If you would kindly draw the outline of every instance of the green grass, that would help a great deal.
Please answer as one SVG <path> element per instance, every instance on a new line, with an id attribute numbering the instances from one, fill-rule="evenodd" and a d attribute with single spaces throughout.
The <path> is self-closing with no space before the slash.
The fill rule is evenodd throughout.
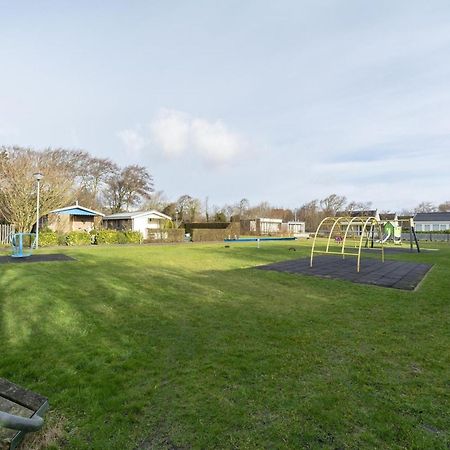
<path id="1" fill-rule="evenodd" d="M 64 418 L 64 438 L 49 448 L 84 449 L 249 448 L 402 449 L 421 448 L 449 449 L 450 248 L 442 245 L 439 252 L 388 256 L 392 258 L 430 262 L 436 264 L 416 293 L 323 279 L 255 270 L 255 265 L 307 255 L 309 244 L 294 244 L 300 251 L 287 251 L 294 243 L 264 243 L 259 250 L 254 243 L 225 245 L 136 246 L 63 249 L 78 261 L 0 266 L 0 375 L 50 397 L 49 422 Z"/>

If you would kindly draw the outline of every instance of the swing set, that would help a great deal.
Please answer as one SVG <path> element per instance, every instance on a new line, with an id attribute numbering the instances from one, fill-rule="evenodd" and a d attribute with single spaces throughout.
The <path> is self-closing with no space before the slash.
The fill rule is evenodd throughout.
<path id="1" fill-rule="evenodd" d="M 381 261 L 384 262 L 383 228 L 382 223 L 374 217 L 355 217 L 341 216 L 339 217 L 327 217 L 321 221 L 315 233 L 311 251 L 310 262 L 312 268 L 315 254 L 324 254 L 341 255 L 343 260 L 347 256 L 356 257 L 356 264 L 357 272 L 360 272 L 361 251 L 363 247 L 381 251 Z M 317 249 L 318 239 L 326 237 L 326 245 L 324 249 Z M 379 243 L 381 247 L 375 247 L 375 243 Z"/>

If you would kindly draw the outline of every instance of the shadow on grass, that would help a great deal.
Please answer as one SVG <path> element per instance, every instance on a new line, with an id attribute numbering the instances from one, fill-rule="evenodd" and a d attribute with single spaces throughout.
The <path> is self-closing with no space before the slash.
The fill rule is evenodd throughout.
<path id="1" fill-rule="evenodd" d="M 378 288 L 236 267 L 276 260 L 289 254 L 284 248 L 256 254 L 248 247 L 222 257 L 222 249 L 197 247 L 186 257 L 174 250 L 177 261 L 151 260 L 145 250 L 138 250 L 129 257 L 79 252 L 79 262 L 10 268 L 1 273 L 0 336 L 3 347 L 0 374 L 49 396 L 52 406 L 69 419 L 67 438 L 71 448 L 132 448 L 142 443 L 141 448 L 277 446 L 281 441 L 288 446 L 346 446 L 367 447 L 384 444 L 407 445 L 412 442 L 435 446 L 443 442 L 443 434 L 429 435 L 419 426 L 425 420 L 439 430 L 444 429 L 445 400 L 440 394 L 445 386 L 445 319 L 437 320 L 435 314 L 442 310 L 444 298 L 427 301 L 427 295 L 437 286 L 434 273 L 422 293 L 393 292 L 381 295 Z M 209 260 L 227 270 L 207 270 Z M 427 336 L 427 341 L 417 346 L 417 340 Z M 429 353 L 439 355 L 431 363 Z M 187 265 L 193 254 L 196 259 Z"/>

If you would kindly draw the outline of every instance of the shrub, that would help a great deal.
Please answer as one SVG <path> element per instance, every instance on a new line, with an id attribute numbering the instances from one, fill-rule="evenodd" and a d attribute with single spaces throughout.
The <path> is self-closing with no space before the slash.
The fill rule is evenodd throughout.
<path id="1" fill-rule="evenodd" d="M 82 231 L 72 231 L 67 234 L 66 239 L 66 244 L 70 246 L 75 245 L 90 245 L 91 243 L 91 236 L 88 232 Z"/>
<path id="2" fill-rule="evenodd" d="M 120 233 L 124 236 L 125 242 L 122 243 L 138 244 L 142 242 L 142 236 L 140 232 L 136 231 L 127 231 Z M 123 242 L 118 242 L 121 243 Z"/>
<path id="3" fill-rule="evenodd" d="M 96 243 L 99 244 L 113 244 L 118 243 L 118 232 L 114 230 L 100 230 L 96 232 Z"/>
<path id="4" fill-rule="evenodd" d="M 45 231 L 39 233 L 39 247 L 55 246 L 59 245 L 59 237 L 62 236 L 55 232 L 51 231 Z"/>
<path id="5" fill-rule="evenodd" d="M 141 243 L 142 239 L 141 233 L 137 231 L 127 231 L 105 230 L 98 230 L 93 235 L 93 239 L 94 243 L 99 244 L 130 244 Z"/>

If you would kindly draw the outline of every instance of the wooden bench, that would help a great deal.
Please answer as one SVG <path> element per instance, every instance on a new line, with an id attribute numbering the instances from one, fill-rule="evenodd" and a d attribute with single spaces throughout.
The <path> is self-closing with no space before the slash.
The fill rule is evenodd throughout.
<path id="1" fill-rule="evenodd" d="M 0 450 L 14 450 L 21 442 L 27 432 L 35 431 L 42 427 L 43 423 L 43 416 L 49 407 L 48 399 L 40 395 L 25 389 L 3 378 L 0 378 Z"/>

